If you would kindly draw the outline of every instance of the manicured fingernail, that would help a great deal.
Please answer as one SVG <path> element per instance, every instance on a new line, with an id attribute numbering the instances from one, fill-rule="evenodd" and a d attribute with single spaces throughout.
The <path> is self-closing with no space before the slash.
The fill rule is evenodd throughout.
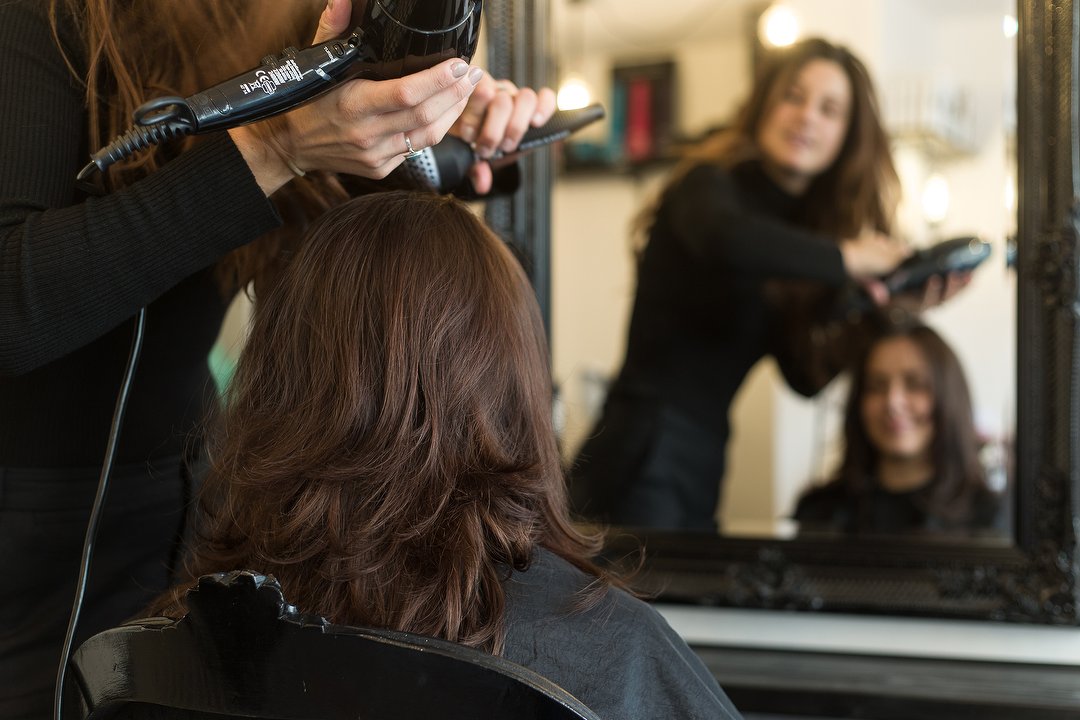
<path id="1" fill-rule="evenodd" d="M 535 114 L 532 119 L 533 126 L 538 126 L 544 122 L 544 116 L 539 112 Z"/>
<path id="2" fill-rule="evenodd" d="M 483 69 L 479 68 L 473 68 L 469 74 L 469 79 L 474 85 L 480 82 L 484 74 Z"/>
<path id="3" fill-rule="evenodd" d="M 478 156 L 485 159 L 490 158 L 493 152 L 493 147 L 486 145 L 478 145 L 475 150 Z"/>
<path id="4" fill-rule="evenodd" d="M 462 77 L 467 71 L 469 67 L 467 63 L 463 62 L 456 62 L 451 68 L 453 76 L 456 78 Z"/>
<path id="5" fill-rule="evenodd" d="M 472 143 L 475 139 L 476 133 L 476 129 L 471 126 L 465 126 L 460 129 L 460 135 L 461 139 L 468 143 Z"/>
<path id="6" fill-rule="evenodd" d="M 516 142 L 511 139 L 505 139 L 501 145 L 501 149 L 504 153 L 513 151 L 516 146 Z"/>

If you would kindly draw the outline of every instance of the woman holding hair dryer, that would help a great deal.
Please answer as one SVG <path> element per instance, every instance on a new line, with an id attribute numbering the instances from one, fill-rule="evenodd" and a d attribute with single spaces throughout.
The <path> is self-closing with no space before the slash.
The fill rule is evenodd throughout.
<path id="1" fill-rule="evenodd" d="M 144 347 L 136 370 L 76 641 L 130 616 L 167 585 L 178 555 L 192 479 L 188 470 L 192 428 L 213 396 L 206 359 L 235 290 L 267 281 L 313 219 L 348 197 L 342 182 L 346 177 L 383 178 L 401 162 L 410 145 L 417 149 L 437 142 L 452 128 L 483 148 L 516 143 L 530 124 L 543 124 L 555 108 L 552 91 L 495 92 L 495 81 L 459 57 L 400 79 L 347 81 L 311 103 L 264 122 L 168 143 L 110 168 L 103 179 L 107 194 L 96 198 L 74 182 L 90 155 L 129 127 L 133 110 L 148 99 L 171 95 L 186 97 L 256 66 L 262 56 L 345 35 L 352 10 L 350 0 L 3 0 L 0 4 L 0 118 L 0 440 L 0 563 L 8 580 L 0 584 L 0 717 L 44 717 L 49 711 L 60 650 L 72 605 L 81 549 L 138 308 L 147 307 Z M 472 174 L 477 191 L 486 192 L 492 178 L 484 166 Z"/>
<path id="2" fill-rule="evenodd" d="M 637 225 L 649 238 L 639 257 L 637 286 L 624 364 L 610 392 L 602 415 L 571 468 L 574 506 L 585 518 L 639 527 L 714 531 L 729 428 L 728 409 L 747 372 L 765 355 L 775 356 L 788 383 L 801 394 L 813 395 L 841 370 L 860 344 L 872 317 L 849 317 L 842 300 L 853 284 L 862 284 L 880 304 L 888 299 L 883 285 L 874 279 L 895 268 L 910 252 L 890 235 L 897 199 L 898 181 L 869 75 L 861 62 L 847 50 L 820 39 L 808 39 L 771 56 L 732 126 L 695 148 L 676 170 L 654 205 L 642 212 Z M 958 278 L 927 289 L 932 302 L 956 290 Z"/>

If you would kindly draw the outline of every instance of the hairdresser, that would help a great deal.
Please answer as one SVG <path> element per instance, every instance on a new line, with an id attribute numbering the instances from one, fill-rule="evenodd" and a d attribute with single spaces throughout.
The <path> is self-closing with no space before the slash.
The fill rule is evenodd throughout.
<path id="1" fill-rule="evenodd" d="M 59 655 L 75 591 L 81 548 L 139 307 L 147 307 L 144 345 L 130 395 L 80 624 L 80 638 L 124 620 L 171 583 L 192 482 L 186 459 L 198 444 L 190 435 L 213 396 L 206 360 L 229 300 L 239 288 L 269 280 L 311 220 L 347 198 L 343 178 L 384 179 L 410 150 L 433 145 L 453 128 L 484 152 L 515 145 L 530 124 L 543 124 L 555 107 L 552 93 L 503 86 L 457 58 L 398 80 L 348 82 L 306 106 L 257 124 L 169 143 L 108 169 L 100 197 L 73 182 L 89 155 L 129 127 L 133 110 L 150 97 L 187 96 L 251 68 L 265 55 L 343 35 L 348 29 L 350 0 L 280 2 L 276 0 L 0 0 L 0 294 L 0 659 L 0 718 L 45 717 L 49 711 Z M 479 193 L 491 187 L 491 172 L 480 166 L 471 176 Z"/>
<path id="2" fill-rule="evenodd" d="M 866 291 L 880 304 L 890 300 L 882 283 L 874 279 L 896 267 L 910 251 L 890 235 L 899 186 L 869 77 L 862 63 L 845 49 L 813 38 L 770 56 L 733 126 L 701 144 L 674 172 L 655 205 L 645 210 L 637 223 L 648 241 L 639 257 L 637 288 L 623 367 L 607 398 L 603 413 L 571 469 L 574 507 L 587 518 L 630 526 L 713 531 L 725 461 L 730 403 L 751 367 L 767 354 L 774 356 L 791 387 L 812 396 L 843 368 L 867 335 L 871 317 L 847 313 L 844 298 Z M 928 287 L 918 302 L 930 305 L 957 290 L 962 277 Z"/>

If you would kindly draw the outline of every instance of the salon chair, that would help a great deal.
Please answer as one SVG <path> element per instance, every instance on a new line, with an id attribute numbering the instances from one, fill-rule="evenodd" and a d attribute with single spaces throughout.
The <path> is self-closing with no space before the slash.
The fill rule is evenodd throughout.
<path id="1" fill-rule="evenodd" d="M 411 633 L 332 625 L 319 616 L 302 614 L 286 602 L 275 579 L 248 571 L 204 576 L 187 595 L 188 614 L 182 619 L 151 618 L 101 632 L 82 644 L 70 658 L 65 685 L 63 720 L 84 720 L 108 718 L 169 719 L 272 718 L 276 720 L 462 719 L 598 720 L 597 716 L 565 691 L 528 669 L 475 649 Z"/>

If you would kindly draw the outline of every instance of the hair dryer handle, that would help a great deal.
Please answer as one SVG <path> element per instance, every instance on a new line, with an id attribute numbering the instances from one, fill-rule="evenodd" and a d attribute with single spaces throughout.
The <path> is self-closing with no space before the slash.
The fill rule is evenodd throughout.
<path id="1" fill-rule="evenodd" d="M 890 273 L 879 278 L 891 296 L 908 292 L 920 291 L 932 277 L 944 277 L 951 273 L 972 272 L 991 255 L 991 244 L 974 236 L 965 236 L 948 239 L 928 248 L 924 248 L 917 251 Z M 868 312 L 877 307 L 869 294 L 859 288 L 856 298 L 847 304 L 847 309 L 856 312 Z"/>
<path id="2" fill-rule="evenodd" d="M 412 189 L 430 190 L 441 194 L 451 192 L 460 187 L 466 179 L 471 166 L 480 161 L 469 144 L 454 136 L 446 136 L 442 141 L 405 160 L 389 177 L 392 184 Z M 489 161 L 495 168 L 510 164 L 523 154 L 565 138 L 575 131 L 604 117 L 605 111 L 601 105 L 595 104 L 582 109 L 556 112 L 549 121 L 542 126 L 531 128 L 525 133 L 517 149 L 509 153 L 496 152 Z"/>
<path id="3" fill-rule="evenodd" d="M 523 153 L 538 147 L 564 139 L 574 132 L 604 117 L 605 113 L 603 106 L 599 104 L 594 104 L 584 108 L 564 111 L 557 111 L 543 126 L 531 128 L 525 133 L 518 147 L 511 155 Z"/>

